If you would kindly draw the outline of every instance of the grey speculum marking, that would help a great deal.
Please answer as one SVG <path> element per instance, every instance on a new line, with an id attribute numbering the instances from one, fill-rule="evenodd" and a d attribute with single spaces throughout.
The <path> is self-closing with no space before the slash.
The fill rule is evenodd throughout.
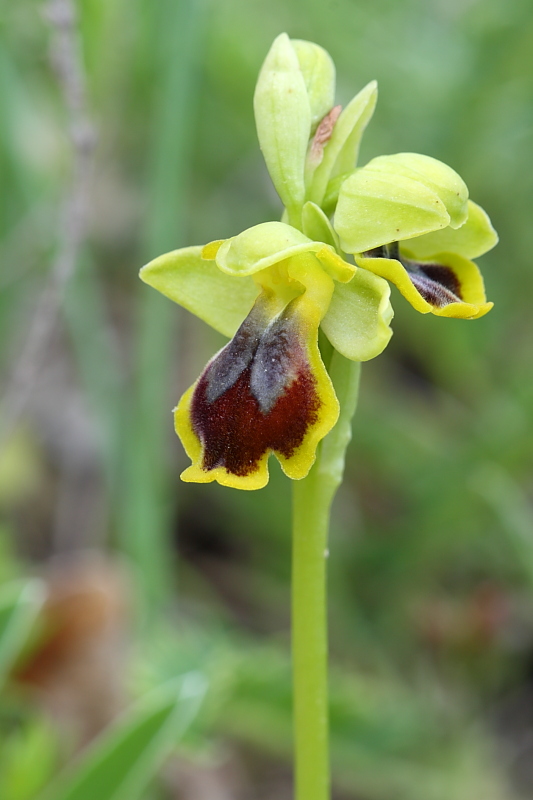
<path id="1" fill-rule="evenodd" d="M 207 367 L 207 381 L 206 398 L 208 403 L 212 403 L 220 397 L 233 386 L 241 374 L 250 364 L 258 347 L 264 327 L 259 322 L 263 320 L 263 314 L 255 306 L 241 325 L 234 337 L 220 352 Z"/>
<path id="2" fill-rule="evenodd" d="M 265 414 L 270 412 L 285 389 L 296 378 L 298 365 L 295 361 L 295 349 L 298 349 L 289 319 L 284 315 L 278 319 L 266 330 L 261 339 L 254 358 L 251 372 L 250 385 L 251 392 L 259 404 L 261 411 Z"/>
<path id="3" fill-rule="evenodd" d="M 285 312 L 265 327 L 265 315 L 261 308 L 254 307 L 240 327 L 234 337 L 206 368 L 207 375 L 206 400 L 210 405 L 233 386 L 243 372 L 251 365 L 250 382 L 250 392 L 257 401 L 263 414 L 269 414 L 284 391 L 297 376 L 298 367 L 303 355 L 298 344 L 288 310 L 290 303 Z"/>

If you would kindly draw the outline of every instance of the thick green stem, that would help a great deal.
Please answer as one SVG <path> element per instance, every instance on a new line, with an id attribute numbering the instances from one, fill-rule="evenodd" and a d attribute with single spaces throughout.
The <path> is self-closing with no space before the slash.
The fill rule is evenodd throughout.
<path id="1" fill-rule="evenodd" d="M 330 510 L 332 502 L 343 475 L 345 452 L 351 436 L 351 421 L 357 401 L 360 365 L 347 360 L 335 352 L 331 359 L 330 372 L 341 407 L 338 423 L 320 446 L 315 464 L 306 478 L 293 484 L 293 563 L 292 586 L 292 631 L 295 746 L 295 800 L 328 800 L 330 795 L 327 666 L 327 625 L 326 572 Z"/>

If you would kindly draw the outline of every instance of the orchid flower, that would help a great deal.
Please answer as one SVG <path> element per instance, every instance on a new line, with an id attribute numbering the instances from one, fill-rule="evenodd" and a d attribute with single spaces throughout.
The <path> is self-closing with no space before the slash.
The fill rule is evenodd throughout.
<path id="1" fill-rule="evenodd" d="M 335 227 L 344 250 L 354 254 L 357 264 L 394 283 L 407 300 L 420 312 L 455 318 L 476 319 L 487 313 L 494 304 L 486 302 L 482 276 L 472 258 L 478 257 L 494 247 L 498 239 L 487 215 L 482 208 L 469 200 L 467 187 L 457 173 L 434 159 L 418 154 L 403 153 L 376 158 L 344 180 L 340 189 L 335 215 Z"/>
<path id="2" fill-rule="evenodd" d="M 336 424 L 339 409 L 332 383 L 319 353 L 318 334 L 320 323 L 334 347 L 352 360 L 363 361 L 381 353 L 392 335 L 388 324 L 392 316 L 388 285 L 383 279 L 344 261 L 332 246 L 312 239 L 284 222 L 266 222 L 223 242 L 214 242 L 202 248 L 187 248 L 158 258 L 142 270 L 141 277 L 233 339 L 209 363 L 197 382 L 185 393 L 175 412 L 176 429 L 193 463 L 181 476 L 186 481 L 206 482 L 217 480 L 220 484 L 245 489 L 259 489 L 268 482 L 267 458 L 273 451 L 286 474 L 293 479 L 304 478 L 314 461 L 317 444 Z M 305 213 L 327 226 L 328 219 L 309 203 Z"/>
<path id="3" fill-rule="evenodd" d="M 338 402 L 318 347 L 319 325 L 337 352 L 354 361 L 365 361 L 380 354 L 391 338 L 389 288 L 384 278 L 393 282 L 418 311 L 475 319 L 488 311 L 480 273 L 469 257 L 480 255 L 495 244 L 496 236 L 484 211 L 469 201 L 465 184 L 453 170 L 432 158 L 408 153 L 377 158 L 361 169 L 354 169 L 361 136 L 372 114 L 378 92 L 374 81 L 362 90 L 343 111 L 334 103 L 334 67 L 326 51 L 310 42 L 292 41 L 284 34 L 275 41 L 260 74 L 255 95 L 255 110 L 259 139 L 269 171 L 285 207 L 283 222 L 265 222 L 229 239 L 160 256 L 141 270 L 142 279 L 232 339 L 209 363 L 198 380 L 185 394 L 175 410 L 175 427 L 193 464 L 181 475 L 184 481 L 211 482 L 243 489 L 259 489 L 268 482 L 268 456 L 273 452 L 291 479 L 303 479 L 314 462 L 317 445 L 338 421 Z M 326 212 L 333 202 L 336 206 L 333 226 Z M 347 261 L 345 253 L 355 254 L 355 264 Z"/>

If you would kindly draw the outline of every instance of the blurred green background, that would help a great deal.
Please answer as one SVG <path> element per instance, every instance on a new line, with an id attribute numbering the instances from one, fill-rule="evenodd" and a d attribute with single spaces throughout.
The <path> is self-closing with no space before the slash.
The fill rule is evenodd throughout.
<path id="1" fill-rule="evenodd" d="M 30 376 L 28 397 L 14 424 L 0 425 L 0 798 L 30 800 L 47 788 L 49 800 L 120 797 L 96 783 L 65 789 L 58 776 L 94 736 L 110 737 L 116 714 L 125 708 L 152 747 L 150 764 L 122 800 L 284 800 L 291 797 L 290 662 L 289 658 L 290 486 L 271 460 L 271 484 L 259 493 L 181 484 L 178 476 L 187 461 L 173 432 L 170 410 L 223 339 L 138 281 L 139 266 L 163 251 L 233 235 L 281 213 L 256 141 L 251 99 L 258 70 L 274 37 L 281 31 L 324 45 L 337 64 L 338 101 L 344 104 L 373 77 L 380 83 L 378 107 L 363 141 L 360 164 L 379 154 L 413 150 L 441 159 L 459 171 L 501 235 L 500 246 L 480 261 L 494 311 L 476 323 L 417 315 L 394 290 L 394 337 L 384 356 L 364 366 L 361 399 L 343 487 L 335 504 L 329 561 L 332 753 L 335 800 L 516 800 L 533 796 L 533 363 L 531 301 L 533 294 L 533 10 L 530 0 L 133 0 L 81 0 L 77 24 L 87 110 L 95 136 L 88 190 L 86 232 L 53 329 Z M 9 392 L 40 298 L 61 251 L 74 160 L 67 105 L 51 57 L 60 27 L 37 0 L 0 1 L 0 405 Z M 192 677 L 200 701 L 191 712 L 177 702 L 178 727 L 148 733 L 137 699 L 178 676 Z"/>

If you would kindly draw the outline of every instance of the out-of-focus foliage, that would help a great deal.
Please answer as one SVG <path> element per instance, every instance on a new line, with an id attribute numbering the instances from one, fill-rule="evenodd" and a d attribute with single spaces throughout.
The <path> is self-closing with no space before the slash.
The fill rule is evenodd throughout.
<path id="1" fill-rule="evenodd" d="M 142 795 L 149 781 L 184 733 L 196 713 L 205 691 L 205 683 L 199 675 L 190 672 L 177 686 L 176 681 L 161 687 L 141 705 L 129 713 L 129 717 L 103 736 L 79 764 L 75 765 L 71 773 L 46 792 L 50 800 L 91 800 L 96 796 L 106 800 L 134 800 Z"/>
<path id="2" fill-rule="evenodd" d="M 370 800 L 504 800 L 532 794 L 531 751 L 533 624 L 533 353 L 531 342 L 533 172 L 529 169 L 533 140 L 533 17 L 529 0 L 375 0 L 277 0 L 249 3 L 239 0 L 81 0 L 77 6 L 90 114 L 98 136 L 89 199 L 89 232 L 52 341 L 43 354 L 28 410 L 0 453 L 0 581 L 27 580 L 41 573 L 49 594 L 37 626 L 5 645 L 12 674 L 0 697 L 0 797 L 33 800 L 87 741 L 107 729 L 120 709 L 150 689 L 193 670 L 205 676 L 210 690 L 192 728 L 142 800 L 215 800 L 225 792 L 235 799 L 290 797 L 289 486 L 275 467 L 268 487 L 252 496 L 212 486 L 184 486 L 176 478 L 186 462 L 173 432 L 170 408 L 223 340 L 139 283 L 138 267 L 164 250 L 233 235 L 260 220 L 277 219 L 280 211 L 261 158 L 254 129 L 252 99 L 257 72 L 273 39 L 281 31 L 325 46 L 337 64 L 340 103 L 376 77 L 381 97 L 360 154 L 360 164 L 379 154 L 413 150 L 441 159 L 462 174 L 474 199 L 489 211 L 502 243 L 481 261 L 494 311 L 475 323 L 419 316 L 394 292 L 394 337 L 384 356 L 365 366 L 345 484 L 336 503 L 330 550 L 331 703 L 332 751 L 337 797 Z M 62 96 L 49 57 L 50 25 L 38 0 L 1 1 L 0 22 L 0 385 L 6 389 L 62 234 L 60 213 L 72 157 Z M 105 555 L 97 568 L 79 571 L 80 554 L 49 570 L 48 559 L 90 547 L 121 555 L 125 584 Z"/>

